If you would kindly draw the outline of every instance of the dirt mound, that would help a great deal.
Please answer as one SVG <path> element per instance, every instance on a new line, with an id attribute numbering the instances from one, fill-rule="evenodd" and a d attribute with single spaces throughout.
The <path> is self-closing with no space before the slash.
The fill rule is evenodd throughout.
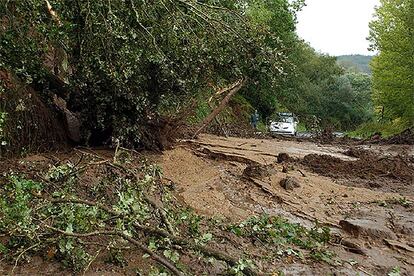
<path id="1" fill-rule="evenodd" d="M 286 153 L 279 153 L 277 157 L 277 163 L 281 163 L 290 161 L 291 160 L 293 159 Z"/>
<path id="2" fill-rule="evenodd" d="M 407 129 L 401 133 L 384 140 L 383 142 L 387 144 L 401 144 L 414 145 L 414 127 Z"/>
<path id="3" fill-rule="evenodd" d="M 350 147 L 347 151 L 344 152 L 345 155 L 356 158 L 367 157 L 372 154 L 369 151 L 362 149 L 354 147 Z"/>
<path id="4" fill-rule="evenodd" d="M 260 179 L 265 177 L 269 177 L 270 176 L 269 169 L 268 167 L 263 165 L 258 164 L 256 165 L 250 165 L 245 168 L 242 174 L 248 177 L 251 177 Z"/>
<path id="5" fill-rule="evenodd" d="M 67 135 L 61 114 L 46 104 L 39 94 L 32 88 L 22 83 L 6 71 L 0 71 L 0 84 L 3 83 L 7 93 L 2 93 L 1 100 L 8 104 L 3 107 L 3 111 L 7 113 L 3 130 L 3 135 L 2 144 L 0 147 L 0 157 L 6 157 L 24 153 L 44 151 L 60 148 L 67 144 Z"/>
<path id="6" fill-rule="evenodd" d="M 296 178 L 292 177 L 287 177 L 283 179 L 279 182 L 279 183 L 281 187 L 282 187 L 286 190 L 292 190 L 301 186 L 299 182 Z"/>
<path id="7" fill-rule="evenodd" d="M 301 163 L 311 169 L 312 171 L 322 175 L 333 177 L 339 176 L 344 177 L 356 177 L 364 179 L 376 179 L 385 177 L 399 180 L 409 184 L 413 183 L 414 171 L 414 165 L 408 160 L 401 156 L 397 156 L 393 157 L 387 156 L 378 157 L 374 155 L 368 154 L 360 155 L 358 160 L 354 161 L 347 161 L 328 155 L 310 154 L 305 156 Z"/>
<path id="8" fill-rule="evenodd" d="M 264 139 L 268 139 L 272 138 L 269 133 L 259 132 L 251 127 L 250 125 L 241 123 L 226 123 L 221 125 L 221 126 L 216 123 L 210 126 L 206 129 L 206 133 L 221 136 L 226 136 L 242 138 L 251 138 Z"/>

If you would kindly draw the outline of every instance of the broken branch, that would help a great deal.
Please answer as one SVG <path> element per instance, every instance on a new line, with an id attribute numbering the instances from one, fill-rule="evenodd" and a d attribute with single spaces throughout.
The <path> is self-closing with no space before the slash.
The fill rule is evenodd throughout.
<path id="1" fill-rule="evenodd" d="M 218 107 L 209 114 L 204 120 L 201 126 L 195 133 L 193 136 L 193 140 L 200 132 L 211 123 L 214 119 L 226 106 L 231 98 L 235 93 L 241 89 L 246 82 L 246 79 L 241 79 L 235 83 L 229 88 L 228 89 L 229 92 L 220 103 Z"/>
<path id="2" fill-rule="evenodd" d="M 176 275 L 181 276 L 185 275 L 180 271 L 171 263 L 169 261 L 150 250 L 139 242 L 131 237 L 121 232 L 117 231 L 110 231 L 106 230 L 100 231 L 95 231 L 87 233 L 75 233 L 67 232 L 57 228 L 48 225 L 44 225 L 44 227 L 67 236 L 77 237 L 81 238 L 85 237 L 105 235 L 108 236 L 118 236 L 124 239 L 133 244 L 141 250 L 152 257 L 154 260 L 163 265 Z"/>

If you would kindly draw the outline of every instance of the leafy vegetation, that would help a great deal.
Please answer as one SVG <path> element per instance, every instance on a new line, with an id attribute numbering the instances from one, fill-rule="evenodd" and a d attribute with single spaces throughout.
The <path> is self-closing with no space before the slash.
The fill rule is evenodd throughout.
<path id="1" fill-rule="evenodd" d="M 261 217 L 253 217 L 239 224 L 230 226 L 228 230 L 239 236 L 247 237 L 260 240 L 261 242 L 271 244 L 276 246 L 275 254 L 278 256 L 292 255 L 303 259 L 303 254 L 300 249 L 310 250 L 310 256 L 319 261 L 327 261 L 334 255 L 326 251 L 325 245 L 330 239 L 330 232 L 329 228 L 319 226 L 318 224 L 313 228 L 309 230 L 298 224 L 289 223 L 286 219 L 279 217 L 270 217 L 265 215 Z M 299 249 L 294 248 L 295 246 Z"/>
<path id="2" fill-rule="evenodd" d="M 382 137 L 387 138 L 400 133 L 406 129 L 406 124 L 399 119 L 397 119 L 390 121 L 371 121 L 363 124 L 359 126 L 356 130 L 348 132 L 349 136 L 354 137 L 364 138 L 369 138 L 376 134 L 380 133 Z"/>
<path id="3" fill-rule="evenodd" d="M 271 0 L 267 1 L 247 0 L 243 2 L 228 0 L 219 2 L 163 1 L 149 3 L 130 0 L 119 3 L 103 1 L 84 2 L 31 0 L 24 2 L 1 2 L 2 28 L 0 35 L 0 71 L 9 73 L 21 83 L 20 91 L 29 85 L 25 93 L 16 93 L 17 87 L 4 86 L 6 105 L 2 105 L 2 113 L 15 113 L 20 100 L 24 100 L 26 111 L 19 113 L 21 120 L 10 120 L 3 136 L 10 136 L 8 147 L 29 150 L 37 147 L 24 145 L 30 141 L 15 142 L 18 138 L 30 135 L 21 131 L 11 134 L 16 128 L 30 129 L 24 125 L 37 126 L 38 139 L 50 133 L 40 131 L 44 128 L 56 129 L 59 123 L 52 122 L 45 126 L 37 122 L 26 122 L 32 113 L 47 113 L 28 107 L 34 104 L 25 100 L 24 94 L 30 93 L 50 109 L 55 109 L 55 95 L 65 101 L 65 108 L 81 121 L 82 144 L 107 144 L 117 139 L 124 146 L 142 146 L 156 150 L 164 148 L 164 136 L 171 136 L 167 125 L 176 118 L 181 119 L 180 112 L 191 113 L 189 123 L 200 123 L 212 108 L 206 102 L 214 91 L 242 78 L 248 80 L 234 103 L 259 110 L 263 123 L 277 111 L 293 111 L 306 122 L 317 116 L 324 126 L 333 126 L 339 129 L 351 129 L 368 120 L 372 112 L 368 96 L 369 88 L 352 81 L 357 77 L 342 70 L 336 63 L 336 59 L 316 52 L 298 38 L 295 32 L 297 12 L 303 7 L 304 1 Z M 49 139 L 60 142 L 63 133 Z M 248 121 L 248 111 L 243 111 L 244 121 Z M 196 103 L 192 109 L 187 105 L 191 102 Z M 362 73 L 357 78 L 367 78 Z M 50 113 L 49 117 L 61 118 Z M 40 117 L 39 122 L 48 121 Z"/>
<path id="4" fill-rule="evenodd" d="M 42 92 L 42 96 L 50 100 L 55 93 L 67 101 L 69 109 L 81 115 L 84 140 L 94 143 L 102 143 L 112 135 L 127 145 L 150 145 L 152 140 L 157 141 L 157 135 L 152 135 L 148 122 L 159 123 L 159 105 L 170 106 L 184 102 L 200 93 L 211 93 L 207 84 L 221 85 L 230 83 L 239 78 L 248 78 L 250 83 L 256 83 L 260 78 L 270 84 L 284 71 L 283 43 L 277 33 L 262 29 L 260 25 L 250 21 L 246 6 L 234 1 L 226 1 L 217 6 L 212 2 L 160 1 L 153 3 L 126 1 L 119 3 L 103 1 L 84 2 L 52 1 L 48 13 L 44 1 L 33 0 L 24 2 L 1 2 L 0 12 L 3 16 L 3 30 L 0 34 L 0 57 L 5 63 L 1 66 Z M 284 0 L 282 10 L 290 11 L 290 5 Z M 161 147 L 155 141 L 153 147 Z"/>
<path id="5" fill-rule="evenodd" d="M 299 43 L 291 56 L 292 61 L 296 66 L 296 71 L 288 75 L 284 84 L 278 97 L 286 109 L 294 112 L 299 115 L 301 121 L 304 121 L 308 126 L 312 124 L 312 117 L 318 117 L 322 127 L 330 126 L 336 129 L 348 130 L 356 128 L 359 125 L 370 120 L 372 115 L 372 107 L 370 95 L 371 89 L 371 81 L 368 75 L 361 73 L 345 72 L 336 62 L 336 58 L 318 53 L 307 44 Z"/>
<path id="6" fill-rule="evenodd" d="M 373 75 L 373 99 L 379 119 L 385 123 L 397 120 L 407 128 L 414 125 L 414 42 L 413 44 L 414 31 L 413 27 L 414 21 L 414 3 L 409 0 L 382 0 L 380 5 L 376 11 L 376 17 L 370 24 L 370 40 L 372 49 L 380 52 L 373 60 L 371 64 Z"/>

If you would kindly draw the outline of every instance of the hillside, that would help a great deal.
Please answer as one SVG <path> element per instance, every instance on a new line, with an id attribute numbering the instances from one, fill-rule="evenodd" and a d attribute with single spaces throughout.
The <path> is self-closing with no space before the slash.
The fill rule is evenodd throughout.
<path id="1" fill-rule="evenodd" d="M 348 69 L 355 70 L 369 74 L 371 74 L 371 71 L 369 67 L 369 64 L 373 56 L 361 55 L 341 55 L 343 56 L 338 56 L 337 59 L 338 64 Z"/>

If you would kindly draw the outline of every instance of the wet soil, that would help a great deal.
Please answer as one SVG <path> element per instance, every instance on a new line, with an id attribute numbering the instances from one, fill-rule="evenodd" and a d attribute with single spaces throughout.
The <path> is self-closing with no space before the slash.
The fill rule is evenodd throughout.
<path id="1" fill-rule="evenodd" d="M 283 216 L 292 222 L 311 227 L 317 222 L 331 228 L 333 235 L 330 248 L 336 255 L 339 263 L 316 262 L 305 259 L 268 260 L 266 266 L 274 268 L 274 273 L 282 271 L 287 275 L 387 275 L 394 267 L 400 267 L 402 275 L 410 275 L 414 269 L 414 216 L 413 149 L 408 145 L 358 145 L 320 144 L 309 141 L 243 138 L 227 138 L 204 134 L 195 140 L 186 140 L 162 153 L 139 153 L 141 158 L 145 158 L 157 163 L 162 167 L 165 186 L 174 187 L 174 195 L 182 204 L 193 208 L 198 214 L 232 222 L 239 222 L 253 215 L 267 214 Z M 52 164 L 59 164 L 66 160 L 79 161 L 79 150 L 63 153 L 52 153 L 31 156 L 23 159 L 8 160 L 0 163 L 0 174 L 10 170 L 18 170 L 35 178 L 39 176 L 38 172 Z M 128 266 L 123 268 L 104 263 L 105 256 L 98 257 L 86 275 L 133 275 L 136 268 L 149 266 L 141 257 L 143 253 L 132 250 L 127 254 Z M 33 256 L 30 263 L 20 264 L 16 271 L 20 275 L 68 275 L 72 274 L 57 263 Z M 241 249 L 252 254 L 266 255 L 265 249 L 242 240 L 235 239 L 219 231 L 215 234 L 225 240 L 232 239 L 233 246 L 220 248 L 230 253 Z M 217 275 L 217 265 L 203 266 L 193 259 L 188 259 L 185 263 L 208 275 Z M 81 183 L 84 196 L 94 196 L 87 194 L 100 172 L 87 176 Z M 81 150 L 110 159 L 114 152 L 106 150 L 88 150 Z M 292 189 L 286 189 L 279 184 L 288 178 L 294 178 L 296 183 Z M 0 275 L 9 273 L 13 265 L 0 262 Z"/>
<path id="2" fill-rule="evenodd" d="M 359 152 L 356 157 L 355 150 L 346 152 L 347 154 L 358 158 L 358 160 L 352 161 L 347 161 L 328 155 L 311 154 L 304 157 L 300 163 L 312 171 L 318 174 L 328 176 L 333 178 L 349 180 L 349 186 L 355 186 L 354 183 L 359 181 L 360 185 L 371 188 L 382 188 L 382 190 L 398 192 L 404 195 L 414 194 L 413 186 L 414 180 L 414 163 L 406 156 L 396 155 L 398 156 L 386 156 L 376 155 L 365 152 Z M 344 184 L 346 181 L 342 181 Z"/>
<path id="3" fill-rule="evenodd" d="M 330 226 L 333 232 L 338 235 L 338 242 L 333 244 L 333 249 L 340 258 L 345 261 L 342 265 L 330 267 L 300 263 L 281 266 L 288 275 L 308 275 L 334 273 L 341 275 L 386 275 L 396 266 L 401 267 L 402 275 L 409 275 L 414 269 L 413 234 L 412 230 L 414 226 L 413 213 L 414 191 L 412 158 L 414 154 L 412 147 L 408 145 L 397 145 L 383 146 L 375 145 L 319 144 L 308 141 L 269 139 L 260 139 L 226 138 L 203 134 L 198 140 L 187 141 L 181 146 L 171 151 L 165 152 L 161 161 L 166 176 L 176 183 L 177 191 L 184 201 L 199 212 L 209 216 L 217 216 L 239 221 L 251 215 L 265 213 L 272 215 L 281 215 L 293 221 L 311 227 L 315 221 Z M 287 177 L 294 177 L 298 184 L 292 189 L 287 190 L 279 184 Z"/>

